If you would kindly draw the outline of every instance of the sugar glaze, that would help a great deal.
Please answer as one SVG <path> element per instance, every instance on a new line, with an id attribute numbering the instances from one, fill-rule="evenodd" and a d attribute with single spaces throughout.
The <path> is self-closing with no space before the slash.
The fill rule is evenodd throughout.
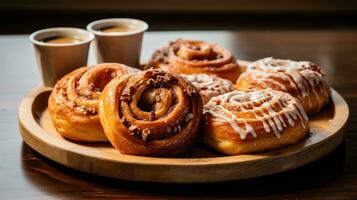
<path id="1" fill-rule="evenodd" d="M 250 133 L 253 137 L 257 137 L 256 131 L 251 123 L 257 121 L 261 123 L 267 133 L 273 132 L 277 138 L 281 138 L 281 133 L 287 126 L 294 127 L 296 121 L 300 120 L 302 126 L 305 127 L 308 118 L 301 104 L 293 97 L 287 93 L 279 91 L 275 91 L 270 89 L 265 90 L 234 91 L 212 98 L 204 107 L 204 114 L 213 116 L 213 120 L 229 123 L 232 129 L 238 134 L 239 134 L 241 139 L 245 139 Z M 245 113 L 252 113 L 254 117 L 253 119 L 236 117 Z"/>
<path id="2" fill-rule="evenodd" d="M 283 80 L 284 82 L 288 82 L 291 87 L 292 88 L 297 91 L 298 98 L 301 99 L 309 95 L 313 95 L 318 102 L 320 107 L 322 107 L 324 103 L 320 99 L 317 89 L 319 89 L 319 91 L 323 96 L 329 97 L 330 91 L 328 86 L 324 80 L 324 74 L 321 68 L 313 63 L 306 61 L 296 61 L 280 59 L 276 59 L 269 57 L 257 61 L 250 64 L 247 69 L 246 73 L 254 73 L 259 76 L 250 76 L 253 80 L 263 86 L 263 88 L 270 88 L 269 83 L 277 86 L 280 90 L 284 91 L 289 92 L 287 87 L 279 80 Z M 306 98 L 310 107 L 312 105 L 311 98 Z"/>

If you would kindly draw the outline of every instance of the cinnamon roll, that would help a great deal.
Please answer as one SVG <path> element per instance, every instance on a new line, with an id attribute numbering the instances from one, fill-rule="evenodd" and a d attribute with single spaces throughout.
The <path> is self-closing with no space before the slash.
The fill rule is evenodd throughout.
<path id="1" fill-rule="evenodd" d="M 294 61 L 290 60 L 276 59 L 269 57 L 257 61 L 250 64 L 247 69 L 236 82 L 236 89 L 248 89 L 255 88 L 259 89 L 270 88 L 287 92 L 300 100 L 304 108 L 308 114 L 312 114 L 321 110 L 329 101 L 331 92 L 329 87 L 324 79 L 324 73 L 320 66 L 310 62 L 304 61 Z"/>
<path id="2" fill-rule="evenodd" d="M 99 115 L 106 135 L 114 147 L 124 154 L 152 156 L 166 156 L 180 153 L 194 140 L 201 117 L 202 113 L 202 100 L 198 90 L 186 80 L 180 76 L 157 69 L 151 69 L 140 73 L 126 75 L 109 83 L 103 91 L 100 99 L 99 110 Z"/>
<path id="3" fill-rule="evenodd" d="M 235 82 L 240 74 L 240 69 L 235 59 L 229 51 L 217 45 L 202 41 L 185 40 L 179 39 L 166 46 L 155 51 L 146 68 L 157 67 L 169 72 L 184 74 L 198 74 L 202 73 L 207 74 L 216 75 L 222 78 Z"/>
<path id="4" fill-rule="evenodd" d="M 231 81 L 227 80 L 228 79 L 223 79 L 219 77 L 214 75 L 200 74 L 191 74 L 189 75 L 183 75 L 184 78 L 191 82 L 194 86 L 200 90 L 203 101 L 203 104 L 206 104 L 212 97 L 221 95 L 222 94 L 235 90 L 235 88 Z"/>
<path id="5" fill-rule="evenodd" d="M 62 136 L 73 140 L 87 142 L 91 142 L 108 141 L 103 131 L 98 115 L 98 100 L 102 90 L 107 83 L 114 78 L 122 76 L 129 73 L 137 72 L 138 70 L 120 64 L 110 63 L 106 63 L 91 67 L 82 67 L 72 72 L 65 76 L 56 83 L 49 98 L 48 106 L 50 115 L 54 126 L 56 129 Z"/>
<path id="6" fill-rule="evenodd" d="M 212 98 L 204 107 L 204 120 L 203 133 L 201 137 L 203 142 L 223 153 L 231 155 L 250 153 L 268 150 L 296 143 L 303 139 L 308 132 L 308 118 L 300 102 L 289 94 L 281 91 L 267 89 L 265 90 L 234 91 Z"/>

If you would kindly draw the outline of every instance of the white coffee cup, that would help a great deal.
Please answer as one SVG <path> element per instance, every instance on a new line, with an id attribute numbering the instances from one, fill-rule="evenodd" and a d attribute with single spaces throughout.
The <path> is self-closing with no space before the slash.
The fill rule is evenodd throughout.
<path id="1" fill-rule="evenodd" d="M 93 34 L 87 31 L 82 29 L 65 27 L 60 27 L 58 28 L 51 28 L 40 30 L 35 32 L 30 35 L 30 39 L 34 46 L 36 59 L 40 70 L 44 85 L 46 86 L 53 87 L 58 80 L 75 69 L 87 65 L 88 56 L 89 48 L 91 42 L 94 38 Z M 59 43 L 55 43 L 45 42 L 54 38 L 59 38 L 64 37 L 75 38 L 77 42 Z"/>
<path id="2" fill-rule="evenodd" d="M 95 50 L 97 61 L 98 63 L 109 62 L 122 63 L 133 67 L 140 68 L 139 61 L 140 63 L 140 58 L 143 34 L 148 28 L 148 24 L 143 21 L 135 19 L 123 18 L 113 18 L 111 19 L 104 19 L 93 22 L 87 25 L 87 30 L 91 32 L 95 35 Z M 116 26 L 126 27 L 129 29 L 124 31 L 109 32 L 103 31 L 107 28 Z"/>

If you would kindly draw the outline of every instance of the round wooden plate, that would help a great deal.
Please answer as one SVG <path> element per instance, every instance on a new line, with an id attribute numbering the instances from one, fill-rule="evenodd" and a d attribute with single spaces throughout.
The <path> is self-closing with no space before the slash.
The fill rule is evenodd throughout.
<path id="1" fill-rule="evenodd" d="M 54 128 L 50 119 L 47 108 L 47 103 L 51 88 L 39 87 L 33 90 L 22 100 L 18 112 L 19 126 L 23 140 L 36 151 L 48 158 L 69 167 L 93 174 L 114 178 L 140 181 L 159 182 L 174 182 L 178 183 L 209 182 L 235 180 L 272 174 L 301 166 L 317 159 L 332 151 L 343 139 L 342 131 L 348 119 L 349 111 L 347 103 L 336 91 L 332 89 L 332 102 L 318 114 L 310 118 L 310 135 L 300 143 L 287 147 L 271 151 L 255 154 L 232 156 L 226 156 L 218 153 L 203 145 L 196 144 L 184 155 L 174 158 L 162 158 L 122 155 L 108 143 L 80 143 L 67 140 L 61 137 Z"/>

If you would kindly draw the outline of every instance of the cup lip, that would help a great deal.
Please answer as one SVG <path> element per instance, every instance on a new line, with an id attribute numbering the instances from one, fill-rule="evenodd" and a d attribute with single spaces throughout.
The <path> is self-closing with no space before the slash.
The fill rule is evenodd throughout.
<path id="1" fill-rule="evenodd" d="M 94 21 L 88 24 L 86 28 L 88 31 L 96 35 L 101 36 L 125 36 L 138 34 L 146 31 L 149 27 L 149 25 L 144 21 L 138 19 L 130 18 L 109 18 L 105 19 L 102 19 Z M 93 27 L 99 24 L 105 23 L 109 23 L 112 22 L 134 22 L 142 24 L 142 28 L 133 31 L 127 32 L 113 32 L 107 33 L 94 29 Z"/>
<path id="2" fill-rule="evenodd" d="M 36 31 L 32 33 L 29 37 L 30 41 L 34 44 L 41 46 L 57 47 L 72 46 L 76 46 L 81 45 L 86 43 L 90 43 L 95 37 L 92 33 L 83 29 L 70 27 L 55 27 L 51 28 L 47 28 Z M 87 39 L 84 40 L 79 42 L 72 43 L 68 43 L 54 44 L 42 42 L 38 40 L 35 39 L 36 36 L 43 33 L 49 32 L 53 32 L 54 31 L 70 31 L 87 34 L 88 35 Z"/>

